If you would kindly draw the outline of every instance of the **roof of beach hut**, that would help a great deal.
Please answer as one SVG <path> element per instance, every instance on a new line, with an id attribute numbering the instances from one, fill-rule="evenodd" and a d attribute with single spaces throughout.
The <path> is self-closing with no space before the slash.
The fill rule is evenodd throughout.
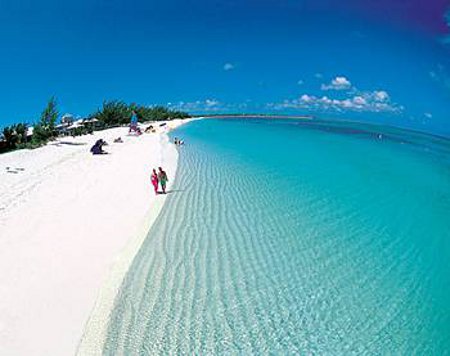
<path id="1" fill-rule="evenodd" d="M 81 122 L 76 122 L 74 123 L 68 127 L 67 128 L 68 130 L 75 129 L 79 127 L 82 127 L 83 125 L 83 123 Z M 78 119 L 77 121 L 79 121 Z"/>
<path id="2" fill-rule="evenodd" d="M 73 122 L 74 118 L 72 114 L 67 113 L 62 116 L 61 121 L 63 123 L 69 123 Z"/>

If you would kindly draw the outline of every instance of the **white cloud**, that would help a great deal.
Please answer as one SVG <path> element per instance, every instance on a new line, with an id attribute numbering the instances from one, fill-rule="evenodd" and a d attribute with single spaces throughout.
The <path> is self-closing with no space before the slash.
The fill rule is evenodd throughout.
<path id="1" fill-rule="evenodd" d="M 347 90 L 351 88 L 352 86 L 351 82 L 345 77 L 343 76 L 339 76 L 332 79 L 332 81 L 328 84 L 322 84 L 321 87 L 322 90 Z"/>
<path id="2" fill-rule="evenodd" d="M 378 91 L 373 92 L 374 99 L 377 101 L 382 102 L 389 100 L 389 96 L 387 92 L 382 90 Z"/>
<path id="3" fill-rule="evenodd" d="M 360 96 L 357 96 L 353 97 L 353 102 L 357 105 L 367 105 L 367 101 L 364 97 Z"/>
<path id="4" fill-rule="evenodd" d="M 315 76 L 315 78 L 319 79 L 323 78 L 323 75 L 321 73 L 317 73 L 313 76 Z"/>
<path id="5" fill-rule="evenodd" d="M 228 71 L 235 69 L 235 66 L 231 63 L 225 63 L 223 67 L 223 70 Z"/>
<path id="6" fill-rule="evenodd" d="M 212 99 L 206 99 L 205 102 L 206 107 L 215 107 L 221 104 L 220 103 L 218 100 Z"/>
<path id="7" fill-rule="evenodd" d="M 175 103 L 168 103 L 168 107 L 172 109 L 177 110 L 189 112 L 208 112 L 221 111 L 227 107 L 219 101 L 215 99 L 207 99 L 205 100 L 199 100 L 190 102 L 186 102 L 182 101 Z"/>
<path id="8" fill-rule="evenodd" d="M 427 112 L 428 113 L 424 113 L 424 115 L 427 119 L 431 119 L 433 116 L 431 113 Z"/>
<path id="9" fill-rule="evenodd" d="M 346 111 L 369 112 L 383 112 L 398 113 L 403 111 L 403 107 L 391 102 L 388 93 L 385 91 L 375 91 L 371 92 L 359 92 L 358 94 L 342 99 L 331 98 L 327 96 L 317 96 L 306 94 L 301 95 L 298 99 L 286 100 L 280 103 L 274 103 L 267 105 L 271 108 L 280 110 L 287 109 L 303 109 L 325 111 L 337 111 L 341 112 Z"/>
<path id="10" fill-rule="evenodd" d="M 304 81 L 302 80 L 298 80 L 297 83 L 299 85 L 303 85 L 304 83 Z"/>
<path id="11" fill-rule="evenodd" d="M 193 113 L 206 113 L 235 112 L 240 110 L 244 110 L 248 108 L 251 101 L 247 100 L 241 103 L 224 103 L 214 98 L 211 98 L 203 100 L 199 100 L 188 102 L 181 101 L 174 103 L 167 103 L 167 105 L 170 109 L 183 111 Z"/>

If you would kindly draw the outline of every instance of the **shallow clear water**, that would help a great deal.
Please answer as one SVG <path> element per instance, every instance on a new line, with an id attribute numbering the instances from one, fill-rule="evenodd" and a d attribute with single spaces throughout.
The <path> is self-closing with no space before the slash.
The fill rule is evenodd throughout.
<path id="1" fill-rule="evenodd" d="M 449 354 L 450 347 L 450 143 L 439 138 L 388 128 L 351 124 L 301 122 L 295 120 L 228 119 L 196 121 L 180 128 L 174 134 L 188 143 L 180 149 L 179 168 L 172 192 L 127 275 L 115 304 L 104 349 L 105 354 L 328 354 L 406 354 L 436 355 Z"/>

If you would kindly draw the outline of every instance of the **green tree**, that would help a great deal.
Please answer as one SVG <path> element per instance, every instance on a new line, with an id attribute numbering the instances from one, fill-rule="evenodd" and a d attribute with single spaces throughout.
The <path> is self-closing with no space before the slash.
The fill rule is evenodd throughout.
<path id="1" fill-rule="evenodd" d="M 92 116 L 104 124 L 105 127 L 107 127 L 129 123 L 132 109 L 125 103 L 117 100 L 111 101 L 104 101 L 102 108 L 98 109 Z"/>
<path id="2" fill-rule="evenodd" d="M 57 109 L 57 104 L 56 99 L 55 97 L 51 97 L 48 102 L 46 107 L 42 113 L 41 114 L 41 125 L 48 131 L 50 139 L 57 136 L 56 126 L 56 123 L 59 113 Z"/>
<path id="3" fill-rule="evenodd" d="M 33 131 L 33 142 L 36 144 L 44 144 L 53 138 L 57 137 L 56 122 L 58 116 L 57 103 L 55 97 L 51 97 L 48 102 L 44 110 L 42 111 L 41 116 L 39 123 L 34 126 Z"/>
<path id="4" fill-rule="evenodd" d="M 26 144 L 27 140 L 27 135 L 28 125 L 24 123 L 20 123 L 9 126 L 3 128 L 2 133 L 3 138 L 6 144 L 6 150 L 10 150 L 22 147 Z"/>
<path id="5" fill-rule="evenodd" d="M 189 116 L 188 114 L 180 111 L 174 111 L 167 108 L 163 106 L 137 106 L 135 110 L 137 114 L 140 121 L 156 121 L 167 120 L 177 118 L 188 118 Z"/>
<path id="6" fill-rule="evenodd" d="M 177 118 L 188 118 L 189 116 L 187 113 L 179 111 L 173 111 L 163 106 L 144 106 L 133 103 L 129 105 L 122 101 L 115 100 L 111 101 L 105 101 L 102 107 L 90 116 L 94 117 L 102 123 L 104 127 L 109 127 L 117 125 L 124 125 L 129 124 L 132 113 L 132 111 L 135 111 L 139 122 L 147 121 L 156 121 L 167 120 Z"/>
<path id="7" fill-rule="evenodd" d="M 15 133 L 14 128 L 13 126 L 6 126 L 8 127 L 4 127 L 2 133 L 3 139 L 6 143 L 6 148 L 9 149 L 14 149 L 15 147 L 16 142 L 16 137 Z"/>
<path id="8" fill-rule="evenodd" d="M 27 143 L 27 137 L 28 125 L 25 123 L 20 123 L 15 125 L 15 130 L 17 137 L 17 141 L 16 145 L 23 145 Z"/>

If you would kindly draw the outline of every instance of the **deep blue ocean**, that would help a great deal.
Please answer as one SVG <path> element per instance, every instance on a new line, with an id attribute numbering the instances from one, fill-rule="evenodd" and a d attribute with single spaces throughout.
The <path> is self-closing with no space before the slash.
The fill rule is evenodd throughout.
<path id="1" fill-rule="evenodd" d="M 256 119 L 212 119 L 196 121 L 181 127 L 171 135 L 185 139 L 185 146 L 179 148 L 179 164 L 174 183 L 165 205 L 125 278 L 110 320 L 104 355 L 209 354 L 445 355 L 450 353 L 450 140 L 388 127 L 339 122 Z"/>

